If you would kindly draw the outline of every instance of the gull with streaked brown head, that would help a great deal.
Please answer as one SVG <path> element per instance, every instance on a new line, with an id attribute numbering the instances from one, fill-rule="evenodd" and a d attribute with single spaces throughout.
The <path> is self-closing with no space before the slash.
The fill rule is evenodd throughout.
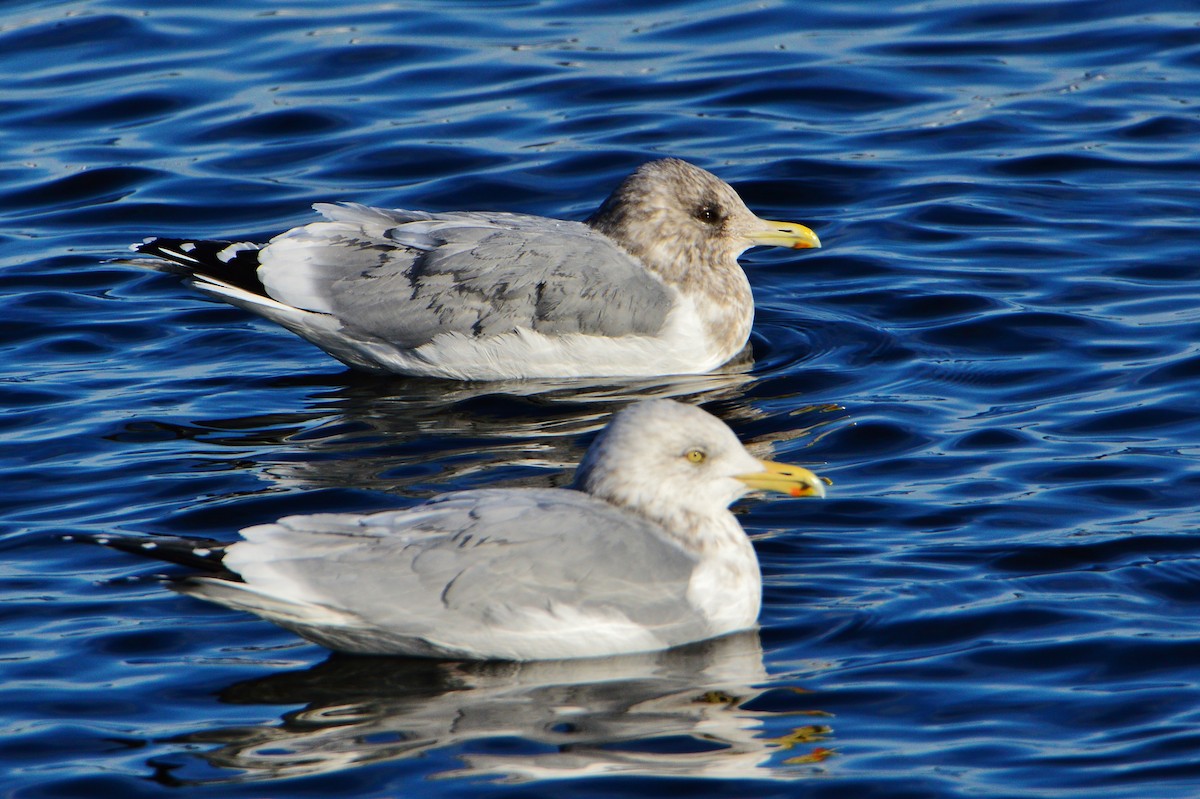
<path id="1" fill-rule="evenodd" d="M 763 220 L 752 213 L 729 185 L 705 170 L 676 158 L 645 163 L 619 185 L 585 223 L 508 213 L 388 210 L 349 203 L 314 205 L 326 219 L 289 230 L 263 244 L 150 237 L 132 249 L 162 260 L 138 259 L 135 263 L 182 274 L 194 288 L 280 324 L 352 367 L 370 371 L 467 380 L 696 374 L 721 366 L 741 351 L 748 339 L 755 310 L 749 282 L 736 259 L 751 246 L 820 247 L 818 236 L 802 224 Z"/>

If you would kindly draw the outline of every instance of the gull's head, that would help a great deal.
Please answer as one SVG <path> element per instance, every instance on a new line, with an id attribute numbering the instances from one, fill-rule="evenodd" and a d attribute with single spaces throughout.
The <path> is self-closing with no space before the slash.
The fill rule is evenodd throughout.
<path id="1" fill-rule="evenodd" d="M 632 405 L 617 414 L 589 448 L 577 473 L 574 487 L 648 517 L 671 529 L 694 525 L 725 511 L 728 505 L 752 489 L 776 491 L 794 496 L 824 496 L 824 485 L 819 478 L 807 469 L 755 459 L 741 444 L 731 429 L 717 418 L 696 407 L 668 400 L 647 400 Z"/>
<path id="2" fill-rule="evenodd" d="M 737 257 L 748 248 L 755 246 L 778 246 L 798 249 L 820 247 L 820 241 L 812 230 L 798 223 L 764 220 L 752 213 L 732 187 L 707 171 L 679 159 L 664 159 L 646 163 L 624 180 L 588 221 L 589 225 L 607 235 L 668 281 L 690 279 L 689 271 L 697 265 L 735 266 Z"/>

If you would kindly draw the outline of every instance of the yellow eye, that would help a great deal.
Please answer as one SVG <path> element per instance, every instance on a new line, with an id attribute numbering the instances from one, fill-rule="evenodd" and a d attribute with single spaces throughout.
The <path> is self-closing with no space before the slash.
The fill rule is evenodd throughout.
<path id="1" fill-rule="evenodd" d="M 688 461 L 695 464 L 702 463 L 706 458 L 706 453 L 698 449 L 692 449 L 687 452 L 685 456 Z"/>

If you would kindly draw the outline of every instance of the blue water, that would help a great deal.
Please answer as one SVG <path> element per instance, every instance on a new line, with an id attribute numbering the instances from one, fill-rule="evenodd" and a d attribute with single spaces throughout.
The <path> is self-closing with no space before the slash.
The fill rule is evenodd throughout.
<path id="1" fill-rule="evenodd" d="M 11 799 L 82 796 L 367 797 L 1186 797 L 1200 795 L 1200 230 L 1200 13 L 1193 2 L 681 2 L 217 3 L 37 2 L 0 9 L 0 335 L 2 576 L 0 583 L 0 782 Z M 337 657 L 257 619 L 170 593 L 154 577 L 171 568 L 56 539 L 67 532 L 158 532 L 232 539 L 238 527 L 293 513 L 407 506 L 449 488 L 561 484 L 610 411 L 649 394 L 698 401 L 754 444 L 834 478 L 827 501 L 747 501 L 737 509 L 756 543 L 766 579 L 761 631 L 664 655 L 591 664 L 473 665 Z M 826 243 L 820 252 L 753 251 L 744 259 L 759 305 L 751 359 L 722 375 L 675 380 L 487 386 L 357 376 L 305 342 L 243 312 L 197 297 L 171 278 L 112 262 L 151 233 L 256 240 L 312 218 L 309 203 L 339 199 L 429 209 L 488 208 L 582 219 L 636 164 L 665 154 L 686 158 L 730 180 L 759 215 L 808 222 Z"/>

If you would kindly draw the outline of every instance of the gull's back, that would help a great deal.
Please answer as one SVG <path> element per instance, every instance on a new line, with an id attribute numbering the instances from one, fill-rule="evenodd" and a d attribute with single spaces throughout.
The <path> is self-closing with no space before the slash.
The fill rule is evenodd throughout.
<path id="1" fill-rule="evenodd" d="M 706 371 L 726 359 L 697 346 L 700 331 L 669 329 L 678 294 L 602 233 L 583 224 L 516 214 L 459 212 L 441 214 L 372 208 L 355 204 L 317 204 L 326 220 L 294 228 L 262 245 L 149 239 L 136 250 L 165 259 L 164 270 L 183 273 L 195 288 L 282 325 L 351 366 L 367 370 L 460 379 L 494 380 L 523 378 L 686 373 Z"/>
<path id="2" fill-rule="evenodd" d="M 611 652 L 659 649 L 719 634 L 687 599 L 688 586 L 698 560 L 678 546 L 650 521 L 578 491 L 556 489 L 458 491 L 408 511 L 392 511 L 368 515 L 332 514 L 290 517 L 244 531 L 245 541 L 229 546 L 223 564 L 246 582 L 207 577 L 188 578 L 178 586 L 182 591 L 232 607 L 253 612 L 330 648 L 359 653 L 526 660 L 594 656 Z"/>
<path id="3" fill-rule="evenodd" d="M 406 348 L 418 348 L 444 333 L 480 338 L 526 329 L 549 335 L 576 333 L 618 337 L 658 333 L 672 301 L 665 286 L 611 240 L 583 224 L 515 214 L 457 212 L 437 214 L 370 208 L 362 205 L 316 205 L 327 220 L 297 228 L 273 239 L 261 252 L 259 275 L 271 297 L 299 308 L 333 314 L 352 330 Z"/>

